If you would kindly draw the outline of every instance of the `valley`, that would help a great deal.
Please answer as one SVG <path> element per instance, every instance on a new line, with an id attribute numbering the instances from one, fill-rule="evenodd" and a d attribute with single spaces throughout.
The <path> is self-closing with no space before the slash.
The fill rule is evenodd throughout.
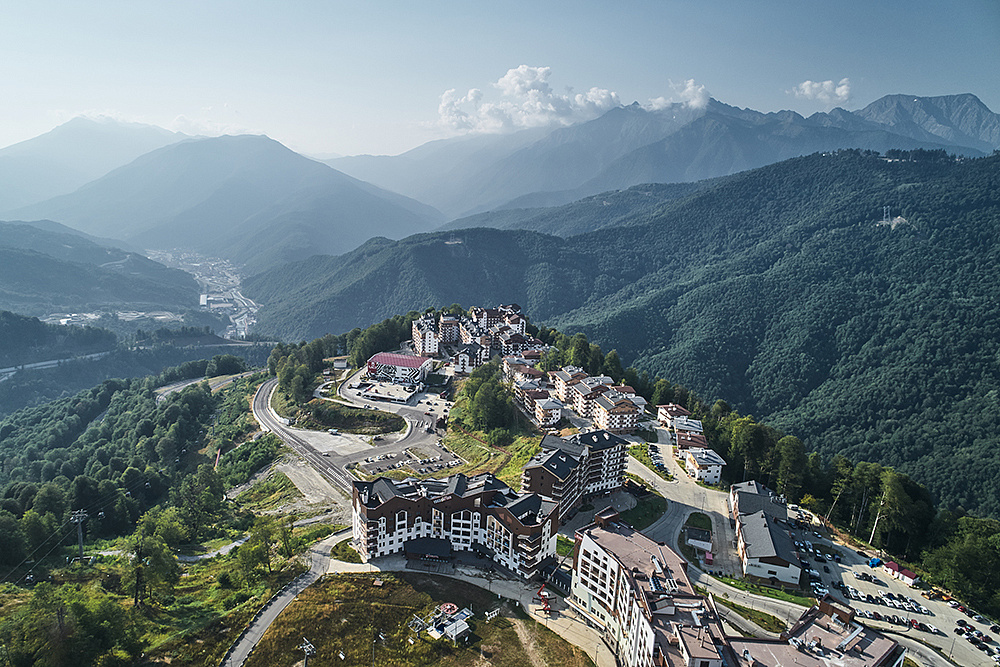
<path id="1" fill-rule="evenodd" d="M 24 626 L 46 589 L 28 590 L 44 570 L 63 585 L 75 577 L 89 587 L 90 603 L 121 610 L 143 630 L 114 640 L 120 652 L 142 643 L 166 663 L 207 664 L 237 656 L 252 664 L 299 632 L 295 599 L 323 571 L 339 582 L 361 573 L 330 558 L 354 553 L 340 531 L 352 522 L 356 548 L 396 587 L 409 568 L 398 545 L 358 538 L 357 483 L 407 498 L 438 493 L 436 483 L 499 489 L 512 504 L 556 437 L 573 453 L 590 429 L 621 431 L 624 467 L 609 503 L 646 535 L 683 552 L 700 587 L 732 595 L 709 571 L 744 578 L 727 509 L 720 490 L 685 479 L 678 431 L 652 421 L 657 404 L 678 402 L 705 428 L 704 445 L 730 466 L 724 486 L 752 479 L 810 510 L 815 526 L 831 530 L 832 548 L 881 548 L 937 585 L 994 614 L 995 577 L 961 565 L 971 552 L 994 559 L 1000 461 L 996 454 L 997 317 L 998 154 L 1000 120 L 972 95 L 911 99 L 890 96 L 856 112 L 760 113 L 710 100 L 704 108 L 623 106 L 571 127 L 432 143 L 404 157 L 309 159 L 264 136 L 173 137 L 135 158 L 124 150 L 88 183 L 9 209 L 14 222 L 0 223 L 0 305 L 10 342 L 0 374 L 0 535 L 23 592 L 7 629 Z M 430 332 L 445 309 L 473 341 L 530 339 L 540 385 L 508 394 L 497 371 L 452 339 L 442 376 L 453 396 L 399 393 L 399 405 L 357 386 L 378 352 L 408 355 L 411 326 Z M 615 647 L 592 629 L 604 620 L 568 589 L 546 598 L 518 578 L 539 558 L 498 557 L 495 527 L 489 563 L 457 560 L 452 572 L 508 592 L 504 618 L 518 619 L 515 602 L 575 645 L 519 627 L 520 650 L 540 661 L 537 641 L 582 663 L 610 664 Z M 145 583 L 127 560 L 60 565 L 50 558 L 25 565 L 33 549 L 68 554 L 72 537 L 58 526 L 87 497 L 94 518 L 86 541 L 103 558 L 152 550 L 162 570 Z M 562 365 L 608 392 L 561 415 L 553 409 L 551 374 Z M 184 618 L 194 606 L 208 625 L 172 630 L 204 643 L 196 651 L 160 636 L 161 611 Z M 678 540 L 702 516 L 718 534 L 712 559 Z M 506 335 L 489 323 L 491 307 L 472 309 L 482 331 L 465 321 L 465 306 L 514 302 Z M 715 613 L 719 626 L 768 637 L 736 605 Z M 589 504 L 560 527 L 563 550 L 603 509 Z M 926 645 L 946 648 L 937 637 L 897 642 L 925 664 L 945 664 Z M 799 611 L 739 594 L 783 623 L 797 623 Z M 796 594 L 822 596 L 842 579 L 792 581 Z M 395 658 L 423 665 L 424 653 L 404 648 Z M 545 499 L 519 521 L 546 520 Z M 126 584 L 99 591 L 99 577 L 119 577 Z M 268 615 L 256 611 L 272 596 L 284 601 Z M 962 645 L 956 655 L 973 665 L 978 653 Z M 461 665 L 475 656 L 438 649 Z"/>

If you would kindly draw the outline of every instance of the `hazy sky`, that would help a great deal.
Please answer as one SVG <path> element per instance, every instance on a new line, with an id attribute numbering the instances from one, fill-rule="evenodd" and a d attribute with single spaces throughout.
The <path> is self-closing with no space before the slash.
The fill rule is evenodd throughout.
<path id="1" fill-rule="evenodd" d="M 0 147 L 40 134 L 78 114 L 103 114 L 192 133 L 263 132 L 297 150 L 313 154 L 399 153 L 429 140 L 473 129 L 477 131 L 580 120 L 618 103 L 652 104 L 711 96 L 729 104 L 766 111 L 792 109 L 805 114 L 838 106 L 857 109 L 886 94 L 938 95 L 973 92 L 995 111 L 1000 111 L 1000 0 L 730 2 L 709 0 L 472 2 L 199 1 L 55 2 L 4 2 L 0 18 Z"/>

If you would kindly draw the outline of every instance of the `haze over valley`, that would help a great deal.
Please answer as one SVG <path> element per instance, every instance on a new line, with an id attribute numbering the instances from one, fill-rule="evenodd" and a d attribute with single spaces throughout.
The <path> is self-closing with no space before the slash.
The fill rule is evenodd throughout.
<path id="1" fill-rule="evenodd" d="M 885 667 L 993 664 L 1000 612 L 1000 94 L 992 55 L 1000 38 L 996 3 L 822 6 L 780 1 L 766 20 L 751 6 L 660 3 L 555 5 L 366 7 L 329 3 L 255 7 L 183 1 L 172 7 L 17 7 L 0 28 L 5 104 L 0 106 L 0 571 L 0 652 L 12 664 L 292 665 L 304 655 L 339 664 L 586 665 L 679 664 L 687 630 L 703 627 L 721 664 L 762 664 L 764 648 L 818 665 L 821 648 L 782 640 L 806 626 L 866 637 Z M 647 543 L 661 554 L 623 572 L 631 620 L 615 627 L 589 602 L 599 549 L 625 564 Z M 631 637 L 669 597 L 672 627 Z M 836 639 L 838 665 L 862 664 Z M 422 506 L 446 508 L 446 521 L 421 518 Z M 771 559 L 748 565 L 752 551 L 768 547 Z"/>

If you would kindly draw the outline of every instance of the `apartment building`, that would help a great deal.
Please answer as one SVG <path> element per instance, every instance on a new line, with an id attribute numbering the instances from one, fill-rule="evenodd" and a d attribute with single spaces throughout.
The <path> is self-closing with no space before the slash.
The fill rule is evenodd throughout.
<path id="1" fill-rule="evenodd" d="M 691 448 L 686 451 L 685 462 L 685 469 L 688 475 L 698 481 L 708 484 L 718 484 L 721 478 L 721 472 L 726 463 L 724 459 L 713 450 L 705 448 Z"/>
<path id="2" fill-rule="evenodd" d="M 573 514 L 582 501 L 590 496 L 607 494 L 623 486 L 627 460 L 627 441 L 606 431 L 601 430 L 575 435 L 567 440 L 553 435 L 546 435 L 541 442 L 541 452 L 530 460 L 522 472 L 521 493 L 534 493 L 559 503 L 559 516 L 561 520 Z"/>
<path id="3" fill-rule="evenodd" d="M 433 357 L 439 353 L 439 340 L 438 325 L 434 318 L 433 314 L 425 314 L 424 316 L 412 322 L 411 327 L 411 338 L 414 351 L 417 355 Z"/>
<path id="4" fill-rule="evenodd" d="M 568 603 L 602 630 L 603 639 L 615 653 L 619 665 L 627 667 L 646 667 L 670 665 L 686 665 L 720 667 L 724 664 L 735 664 L 736 657 L 729 646 L 714 604 L 696 594 L 687 575 L 687 563 L 670 548 L 651 539 L 621 522 L 616 512 L 609 508 L 595 517 L 595 522 L 577 531 L 575 537 L 572 588 Z"/>
<path id="5" fill-rule="evenodd" d="M 532 493 L 516 493 L 490 473 L 468 477 L 460 473 L 444 479 L 410 479 L 400 482 L 382 477 L 370 482 L 355 481 L 353 485 L 352 544 L 365 562 L 389 554 L 405 552 L 408 558 L 449 559 L 458 551 L 470 551 L 483 554 L 525 579 L 530 579 L 536 575 L 540 566 L 554 556 L 558 526 L 557 503 Z"/>
<path id="6" fill-rule="evenodd" d="M 554 386 L 556 397 L 582 417 L 591 419 L 597 428 L 616 433 L 629 433 L 637 429 L 646 404 L 645 400 L 637 396 L 632 388 L 627 386 L 615 386 L 612 378 L 605 376 L 590 376 L 580 368 L 572 366 L 566 366 L 561 369 L 549 373 L 550 383 Z"/>
<path id="7" fill-rule="evenodd" d="M 613 433 L 632 433 L 638 426 L 641 414 L 640 408 L 629 398 L 615 391 L 609 391 L 597 397 L 594 401 L 592 412 L 593 423 L 598 428 Z"/>
<path id="8" fill-rule="evenodd" d="M 677 417 L 688 417 L 691 413 L 685 408 L 677 404 L 671 403 L 657 406 L 657 419 L 660 424 L 668 428 L 672 428 L 672 420 Z"/>

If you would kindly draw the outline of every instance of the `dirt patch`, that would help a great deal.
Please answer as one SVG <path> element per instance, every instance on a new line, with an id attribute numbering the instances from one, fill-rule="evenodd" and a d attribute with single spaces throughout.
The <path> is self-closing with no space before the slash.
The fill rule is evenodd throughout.
<path id="1" fill-rule="evenodd" d="M 512 618 L 511 621 L 521 643 L 526 655 L 534 667 L 546 667 L 546 663 L 536 643 L 533 631 L 522 619 Z"/>

